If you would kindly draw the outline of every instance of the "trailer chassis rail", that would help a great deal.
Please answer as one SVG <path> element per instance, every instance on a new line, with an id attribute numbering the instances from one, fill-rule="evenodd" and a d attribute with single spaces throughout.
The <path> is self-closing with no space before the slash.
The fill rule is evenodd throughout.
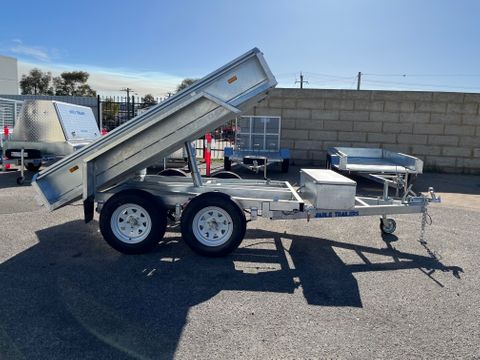
<path id="1" fill-rule="evenodd" d="M 385 219 L 387 215 L 423 213 L 430 202 L 441 202 L 440 198 L 434 195 L 434 198 L 423 196 L 410 197 L 405 201 L 398 199 L 390 199 L 386 201 L 381 198 L 363 197 L 355 197 L 356 205 L 351 209 L 341 209 L 337 210 L 325 209 L 318 209 L 311 205 L 305 205 L 304 213 L 294 212 L 273 212 L 271 219 L 297 219 L 306 218 L 308 221 L 312 219 L 320 219 L 342 217 L 373 216 L 378 215 Z"/>

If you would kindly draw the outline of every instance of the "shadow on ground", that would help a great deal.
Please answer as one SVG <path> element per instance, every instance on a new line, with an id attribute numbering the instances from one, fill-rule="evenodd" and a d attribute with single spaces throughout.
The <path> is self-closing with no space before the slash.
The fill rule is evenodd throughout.
<path id="1" fill-rule="evenodd" d="M 445 266 L 434 258 L 399 252 L 390 246 L 380 249 L 329 240 L 258 230 L 248 230 L 245 245 L 230 256 L 218 259 L 203 258 L 192 253 L 180 240 L 180 234 L 175 232 L 151 254 L 138 256 L 127 256 L 119 254 L 106 245 L 97 231 L 99 225 L 95 222 L 86 225 L 79 220 L 36 232 L 39 243 L 0 265 L 0 355 L 1 359 L 14 358 L 58 359 L 71 358 L 160 358 L 164 359 L 173 358 L 190 308 L 212 298 L 222 290 L 269 292 L 292 294 L 300 286 L 307 303 L 318 306 L 340 306 L 363 307 L 354 272 L 385 271 L 414 268 L 454 272 L 457 276 L 461 268 Z M 335 254 L 336 247 L 353 251 L 365 260 L 364 264 L 347 265 Z M 248 273 L 238 269 L 238 262 L 253 263 L 272 271 Z M 391 257 L 392 262 L 378 264 L 368 261 L 365 254 L 379 254 Z M 272 246 L 267 249 L 259 248 L 254 239 L 268 240 Z"/>
<path id="2" fill-rule="evenodd" d="M 4 172 L 0 171 L 0 189 L 7 188 L 15 187 L 19 187 L 21 186 L 17 184 L 17 178 L 19 178 L 21 174 L 19 170 L 13 169 Z M 35 172 L 27 171 L 24 172 L 25 180 L 24 185 L 20 185 L 23 186 L 29 186 L 31 183 L 32 177 L 34 176 Z"/>

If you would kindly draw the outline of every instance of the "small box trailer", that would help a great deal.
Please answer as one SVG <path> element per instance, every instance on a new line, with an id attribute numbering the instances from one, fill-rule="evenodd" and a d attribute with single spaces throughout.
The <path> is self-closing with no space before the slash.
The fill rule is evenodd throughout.
<path id="1" fill-rule="evenodd" d="M 382 183 L 386 186 L 390 186 L 396 188 L 398 195 L 402 189 L 404 192 L 408 191 L 409 185 L 417 176 L 423 172 L 423 161 L 416 157 L 409 155 L 380 148 L 335 147 L 332 147 L 327 150 L 327 168 L 332 168 L 341 172 L 351 173 L 368 178 L 374 181 Z"/>
<path id="2" fill-rule="evenodd" d="M 281 172 L 287 173 L 289 169 L 290 159 L 290 150 L 285 148 L 280 148 L 281 124 L 281 118 L 277 116 L 242 116 L 235 119 L 235 140 L 234 147 L 225 147 L 224 152 L 224 171 L 230 171 L 233 163 L 237 163 L 257 173 L 259 170 L 263 169 L 264 178 L 267 179 L 267 168 L 274 163 L 280 164 Z"/>
<path id="3" fill-rule="evenodd" d="M 407 193 L 402 199 L 361 197 L 355 195 L 356 183 L 328 170 L 302 169 L 302 185 L 297 190 L 286 181 L 205 178 L 201 176 L 193 155 L 192 141 L 201 135 L 240 115 L 262 100 L 277 83 L 261 52 L 255 48 L 203 78 L 174 96 L 112 131 L 108 134 L 59 161 L 35 176 L 33 184 L 45 206 L 52 211 L 78 200 L 83 200 L 85 222 L 93 218 L 95 208 L 100 214 L 99 222 L 102 235 L 112 247 L 123 253 L 142 253 L 151 249 L 162 239 L 169 219 L 180 222 L 183 240 L 197 253 L 208 256 L 222 256 L 236 250 L 245 235 L 247 220 L 256 220 L 259 216 L 270 219 L 304 219 L 376 215 L 381 216 L 381 230 L 388 233 L 395 231 L 395 221 L 386 217 L 391 214 L 425 213 L 428 203 L 438 200 L 432 189 L 429 197 Z M 185 144 L 192 177 L 147 175 L 140 171 L 181 146 Z"/>

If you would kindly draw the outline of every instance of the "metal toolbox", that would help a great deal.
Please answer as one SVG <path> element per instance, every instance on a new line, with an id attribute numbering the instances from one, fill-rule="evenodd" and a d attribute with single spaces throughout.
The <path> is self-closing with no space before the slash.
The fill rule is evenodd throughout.
<path id="1" fill-rule="evenodd" d="M 301 169 L 300 174 L 300 184 L 303 188 L 302 197 L 310 202 L 316 209 L 341 210 L 348 210 L 353 209 L 355 205 L 356 187 L 356 182 L 340 174 L 328 169 Z"/>

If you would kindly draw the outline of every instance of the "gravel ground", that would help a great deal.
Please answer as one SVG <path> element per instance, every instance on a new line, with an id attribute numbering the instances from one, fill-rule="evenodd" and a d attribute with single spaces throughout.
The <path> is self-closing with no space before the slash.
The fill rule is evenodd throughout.
<path id="1" fill-rule="evenodd" d="M 50 213 L 36 204 L 31 186 L 16 186 L 16 173 L 0 174 L 0 359 L 170 359 L 262 358 L 271 359 L 327 358 L 358 359 L 383 358 L 480 358 L 479 220 L 480 210 L 480 177 L 426 174 L 417 182 L 417 188 L 435 185 L 445 202 L 431 206 L 433 225 L 427 228 L 427 247 L 419 243 L 420 215 L 398 215 L 396 234 L 382 237 L 378 228 L 378 218 L 349 218 L 307 222 L 303 220 L 257 221 L 249 223 L 246 238 L 238 250 L 227 258 L 209 259 L 195 255 L 183 243 L 177 227 L 169 227 L 164 240 L 152 254 L 136 256 L 121 255 L 109 247 L 98 232 L 98 223 L 83 224 L 81 204 L 74 204 Z M 290 177 L 294 183 L 298 168 L 292 168 Z M 364 181 L 362 189 L 377 187 Z M 280 175 L 272 170 L 271 177 Z"/>

